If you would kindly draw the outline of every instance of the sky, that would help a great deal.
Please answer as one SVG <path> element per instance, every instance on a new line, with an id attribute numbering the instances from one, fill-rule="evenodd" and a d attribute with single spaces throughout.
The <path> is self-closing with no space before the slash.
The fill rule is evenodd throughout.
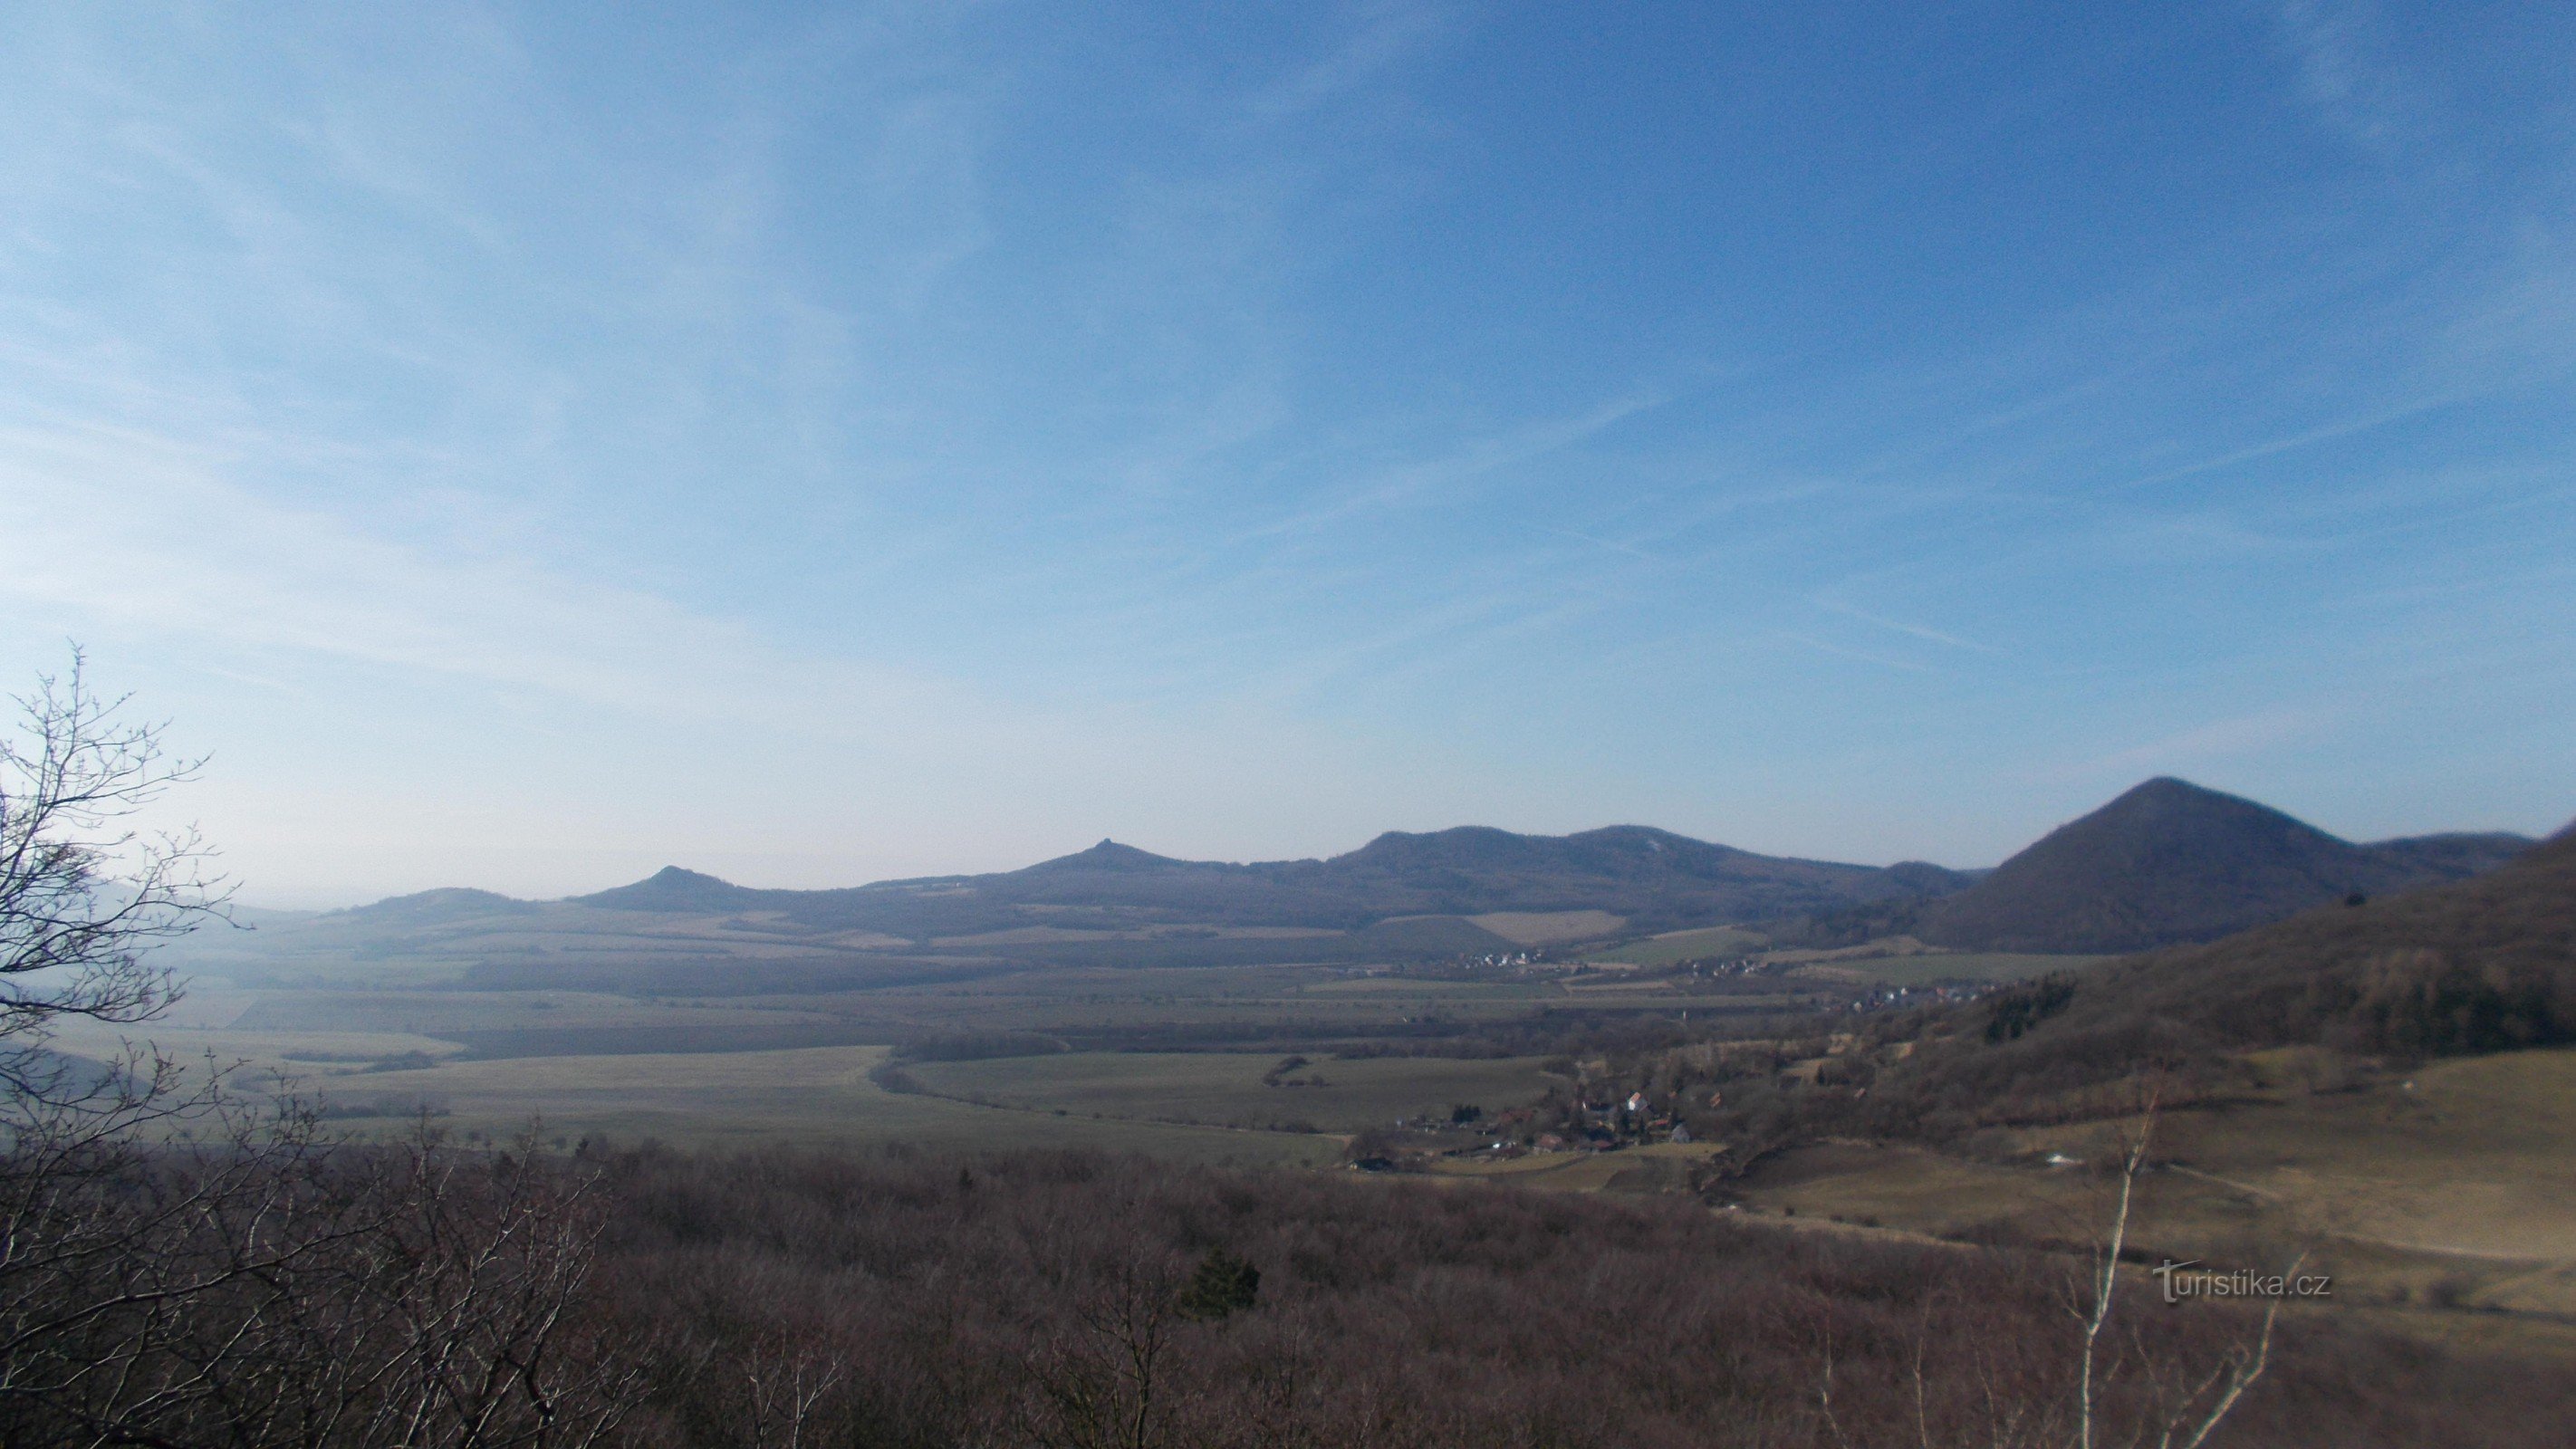
<path id="1" fill-rule="evenodd" d="M 1341 853 L 1383 831 L 1476 823 L 1552 833 L 1633 821 L 1774 854 L 1982 866 L 2156 773 L 2253 796 L 2352 839 L 2461 828 L 2556 829 L 2576 803 L 2576 7 L 2317 0 L 2119 5 L 474 5 L 21 6 L 0 21 L 0 683 L 16 691 L 84 646 L 93 677 L 209 763 L 170 803 L 218 844 L 248 903 L 322 907 L 448 884 L 559 896 L 682 865 L 769 887 L 1016 867 L 1109 837 L 1175 856 L 1257 860 Z"/>

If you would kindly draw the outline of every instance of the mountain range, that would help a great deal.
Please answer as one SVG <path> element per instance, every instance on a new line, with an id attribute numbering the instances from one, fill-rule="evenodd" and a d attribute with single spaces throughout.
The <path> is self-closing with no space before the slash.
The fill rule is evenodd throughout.
<path id="1" fill-rule="evenodd" d="M 764 912 L 813 928 L 868 929 L 917 942 L 1030 927 L 1117 931 L 1176 925 L 1349 931 L 1408 917 L 1601 912 L 1641 930 L 1778 916 L 1871 901 L 1905 899 L 1960 889 L 1969 877 L 1919 862 L 1884 868 L 1764 856 L 1641 826 L 1617 826 L 1560 837 L 1522 835 L 1484 827 L 1381 835 L 1356 851 L 1332 858 L 1240 864 L 1173 859 L 1107 840 L 1086 850 L 1012 872 L 896 881 L 825 891 L 754 890 L 674 867 L 630 885 L 573 899 L 576 904 L 613 910 L 681 914 Z"/>
<path id="2" fill-rule="evenodd" d="M 2518 834 L 2456 834 L 2352 844 L 2254 802 L 2161 777 L 2144 783 L 1987 871 L 1957 871 L 1917 861 L 1881 867 L 1768 856 L 1637 825 L 1542 837 L 1480 827 L 1385 835 L 1331 859 L 1236 863 L 1176 860 L 1112 841 L 1015 871 L 890 881 L 834 890 L 756 890 L 675 866 L 623 887 L 544 903 L 462 888 L 430 891 L 264 928 L 271 947 L 325 944 L 356 959 L 410 955 L 429 942 L 446 958 L 523 950 L 501 944 L 508 933 L 698 940 L 748 950 L 764 941 L 805 951 L 1042 960 L 1071 964 L 1397 959 L 1473 954 L 1725 923 L 1754 923 L 1783 943 L 1829 944 L 1908 934 L 1936 946 L 1973 951 L 2113 953 L 2210 939 L 2355 895 L 2372 897 L 2484 873 L 2533 843 Z"/>

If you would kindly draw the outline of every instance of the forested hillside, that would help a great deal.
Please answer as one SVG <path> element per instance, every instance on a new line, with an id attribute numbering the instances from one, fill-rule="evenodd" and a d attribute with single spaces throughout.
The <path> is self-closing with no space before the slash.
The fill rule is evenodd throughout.
<path id="1" fill-rule="evenodd" d="M 2563 833 L 2483 877 L 2351 904 L 2326 906 L 2209 944 L 2146 953 L 2082 973 L 2012 986 L 1973 1004 L 1877 1023 L 1834 1070 L 1841 1087 L 1794 1094 L 1794 1108 L 1769 1091 L 1739 1092 L 1745 1103 L 1761 1102 L 1779 1131 L 1782 1111 L 1813 1124 L 1837 1122 L 1876 1132 L 1956 1131 L 1987 1122 L 2036 1119 L 2082 1110 L 2083 1092 L 2147 1073 L 2171 1073 L 2179 1091 L 2219 1088 L 2235 1053 L 2265 1048 L 2313 1046 L 2356 1057 L 2399 1059 L 2576 1043 L 2576 833 Z"/>

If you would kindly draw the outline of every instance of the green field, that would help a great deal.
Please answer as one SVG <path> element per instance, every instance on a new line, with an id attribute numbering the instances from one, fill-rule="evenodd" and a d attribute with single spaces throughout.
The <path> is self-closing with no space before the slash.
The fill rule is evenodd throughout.
<path id="1" fill-rule="evenodd" d="M 462 991 L 372 992 L 313 990 L 265 992 L 247 996 L 226 1024 L 233 1030 L 274 1031 L 370 1030 L 431 1034 L 552 1026 L 573 1029 L 808 1023 L 830 1019 L 825 1013 L 781 1007 L 765 1002 L 664 1002 L 596 992 L 478 992 Z"/>
<path id="2" fill-rule="evenodd" d="M 934 1092 L 1027 1109 L 1132 1120 L 1189 1122 L 1244 1127 L 1302 1124 L 1324 1132 L 1346 1132 L 1472 1103 L 1494 1113 L 1541 1096 L 1553 1082 L 1532 1059 L 1468 1060 L 1418 1057 L 1320 1058 L 1279 1076 L 1280 1086 L 1264 1081 L 1284 1059 L 1276 1054 L 1208 1053 L 1072 1053 L 1046 1056 L 912 1064 L 906 1069 Z"/>
<path id="3" fill-rule="evenodd" d="M 2010 953 L 1952 953 L 1946 952 L 1842 959 L 1796 966 L 1792 974 L 1803 979 L 1843 981 L 1890 986 L 1916 986 L 1953 982 L 1995 982 L 2026 979 L 2057 971 L 2076 971 L 2113 958 L 2095 955 L 2053 955 Z"/>
<path id="4" fill-rule="evenodd" d="M 1193 1160 L 1312 1165 L 1337 1161 L 1349 1131 L 1470 1102 L 1494 1112 L 1538 1097 L 1550 1084 L 1531 1060 L 1332 1056 L 1332 1043 L 1387 1030 L 1408 1037 L 1523 1016 L 1538 1002 L 1563 1000 L 1551 982 L 1475 983 L 1363 974 L 1341 967 L 1048 969 L 821 994 L 671 997 L 591 991 L 354 990 L 343 987 L 200 992 L 170 1018 L 131 1032 L 179 1058 L 235 1066 L 238 1086 L 320 1097 L 349 1131 L 385 1131 L 422 1106 L 455 1131 L 500 1136 L 542 1117 L 550 1135 L 709 1144 L 760 1141 L 860 1144 L 905 1141 L 971 1151 L 1045 1145 L 1088 1145 Z M 1041 1058 L 916 1063 L 910 1070 L 932 1094 L 885 1091 L 868 1077 L 898 1044 L 995 1030 L 1156 1042 L 1156 1050 L 1084 1050 Z M 77 1025 L 63 1034 L 64 1049 L 105 1059 L 120 1049 L 117 1030 Z M 1248 1033 L 1322 1044 L 1256 1052 L 1224 1047 Z M 1316 1064 L 1263 1081 L 1291 1050 L 1316 1057 Z"/>
<path id="5" fill-rule="evenodd" d="M 1732 925 L 1663 934 L 1590 953 L 1586 960 L 1624 963 L 1647 967 L 1666 966 L 1693 959 L 1733 957 L 1754 954 L 1767 945 L 1767 937 Z"/>
<path id="6" fill-rule="evenodd" d="M 1554 983 L 1457 981 L 1408 977 L 1382 976 L 1352 978 L 1320 982 L 1304 987 L 1299 994 L 1307 998 L 1369 997 L 1382 1000 L 1408 997 L 1431 1001 L 1477 1000 L 1523 1002 L 1554 994 Z"/>
<path id="7" fill-rule="evenodd" d="M 734 1146 L 768 1142 L 817 1146 L 864 1145 L 899 1142 L 966 1151 L 1075 1146 L 1142 1152 L 1179 1160 L 1301 1166 L 1323 1165 L 1339 1158 L 1343 1143 L 1332 1136 L 1229 1130 L 972 1105 L 936 1097 L 883 1091 L 868 1076 L 887 1057 L 884 1047 L 855 1046 L 785 1051 L 537 1058 L 453 1063 L 419 1071 L 382 1073 L 324 1083 L 339 1092 L 414 1094 L 435 1101 L 450 1114 L 440 1122 L 458 1131 L 505 1135 L 540 1117 L 547 1135 Z"/>
<path id="8" fill-rule="evenodd" d="M 1509 1158 L 1462 1157 L 1441 1159 L 1430 1166 L 1436 1180 L 1485 1182 L 1555 1191 L 1651 1194 L 1688 1190 L 1692 1168 L 1711 1159 L 1720 1150 L 1715 1145 L 1654 1143 L 1605 1154 L 1586 1151 L 1533 1153 Z"/>

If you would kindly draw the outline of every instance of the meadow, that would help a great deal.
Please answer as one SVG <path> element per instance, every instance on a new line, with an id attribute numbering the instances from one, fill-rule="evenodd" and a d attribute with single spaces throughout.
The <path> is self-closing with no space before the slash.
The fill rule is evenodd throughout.
<path id="1" fill-rule="evenodd" d="M 426 1109 L 440 1127 L 469 1138 L 501 1138 L 538 1119 L 553 1139 L 708 1146 L 765 1142 L 857 1147 L 903 1142 L 975 1152 L 1042 1146 L 1084 1146 L 1194 1162 L 1313 1166 L 1338 1162 L 1351 1131 L 1470 1102 L 1497 1112 L 1544 1093 L 1551 1081 L 1530 1058 L 1383 1053 L 1382 1041 L 1437 1043 L 1484 1023 L 1520 1020 L 1559 993 L 1545 984 L 1416 979 L 1333 966 L 1017 968 L 960 981 L 898 981 L 875 990 L 733 996 L 570 990 L 354 989 L 340 982 L 256 990 L 199 988 L 165 1019 L 136 1030 L 80 1025 L 63 1034 L 64 1050 L 103 1061 L 142 1039 L 201 1073 L 209 1064 L 229 1069 L 237 1089 L 315 1097 L 349 1131 L 384 1132 Z M 904 1045 L 990 1031 L 1041 1033 L 1041 1041 L 1130 1047 L 978 1061 L 916 1061 L 906 1068 L 926 1091 L 888 1091 L 872 1077 Z M 1304 1070 L 1274 1071 L 1298 1049 L 1315 1058 Z M 1245 1039 L 1286 1050 L 1226 1050 Z M 1143 1041 L 1179 1050 L 1133 1051 Z"/>
<path id="2" fill-rule="evenodd" d="M 2305 1079 L 2306 1061 L 2275 1053 L 2275 1081 L 2264 1091 L 2161 1115 L 2155 1149 L 2164 1166 L 2142 1179 L 2132 1237 L 2142 1253 L 2234 1263 L 2277 1261 L 2302 1250 L 2336 1278 L 2344 1307 L 2489 1312 L 2488 1328 L 2576 1322 L 2576 1087 L 2576 1050 L 2550 1049 L 2448 1060 L 2361 1082 Z M 1968 1241 L 2087 1242 L 2107 1218 L 2111 1183 L 2100 1170 L 2115 1157 L 2134 1120 L 1996 1132 L 1958 1151 L 1820 1142 L 1766 1161 L 1738 1189 L 1748 1209 Z"/>
<path id="3" fill-rule="evenodd" d="M 1929 952 L 1903 955 L 1847 957 L 1798 965 L 1791 969 L 1796 978 L 1897 987 L 1913 987 L 1957 983 L 1993 983 L 2022 980 L 2056 972 L 2079 971 L 2112 958 L 2094 955 L 2059 955 L 2020 953 Z"/>
<path id="4" fill-rule="evenodd" d="M 1435 1115 L 1444 1118 L 1458 1105 L 1473 1105 L 1489 1116 L 1522 1105 L 1561 1081 L 1528 1058 L 1478 1059 L 1387 1057 L 1344 1059 L 1225 1053 L 1069 1053 L 1056 1055 L 910 1064 L 905 1070 L 938 1095 L 1033 1110 L 1132 1120 L 1270 1128 L 1299 1123 L 1305 1129 L 1341 1133 Z"/>
<path id="5" fill-rule="evenodd" d="M 441 1125 L 462 1134 L 503 1139 L 539 1119 L 548 1140 L 738 1147 L 762 1143 L 839 1149 L 894 1144 L 970 1152 L 1066 1147 L 1141 1153 L 1177 1161 L 1275 1166 L 1321 1166 L 1339 1159 L 1343 1142 L 1332 1136 L 1191 1126 L 1040 1107 L 981 1106 L 934 1096 L 886 1091 L 870 1078 L 889 1056 L 885 1047 L 847 1046 L 778 1051 L 609 1055 L 460 1062 L 322 1083 L 325 1092 L 425 1099 L 439 1104 Z"/>
<path id="6" fill-rule="evenodd" d="M 1688 960 L 1753 955 L 1768 946 L 1768 939 L 1759 933 L 1732 925 L 1666 933 L 1594 951 L 1585 956 L 1587 960 L 1624 963 L 1644 967 L 1670 966 Z"/>

